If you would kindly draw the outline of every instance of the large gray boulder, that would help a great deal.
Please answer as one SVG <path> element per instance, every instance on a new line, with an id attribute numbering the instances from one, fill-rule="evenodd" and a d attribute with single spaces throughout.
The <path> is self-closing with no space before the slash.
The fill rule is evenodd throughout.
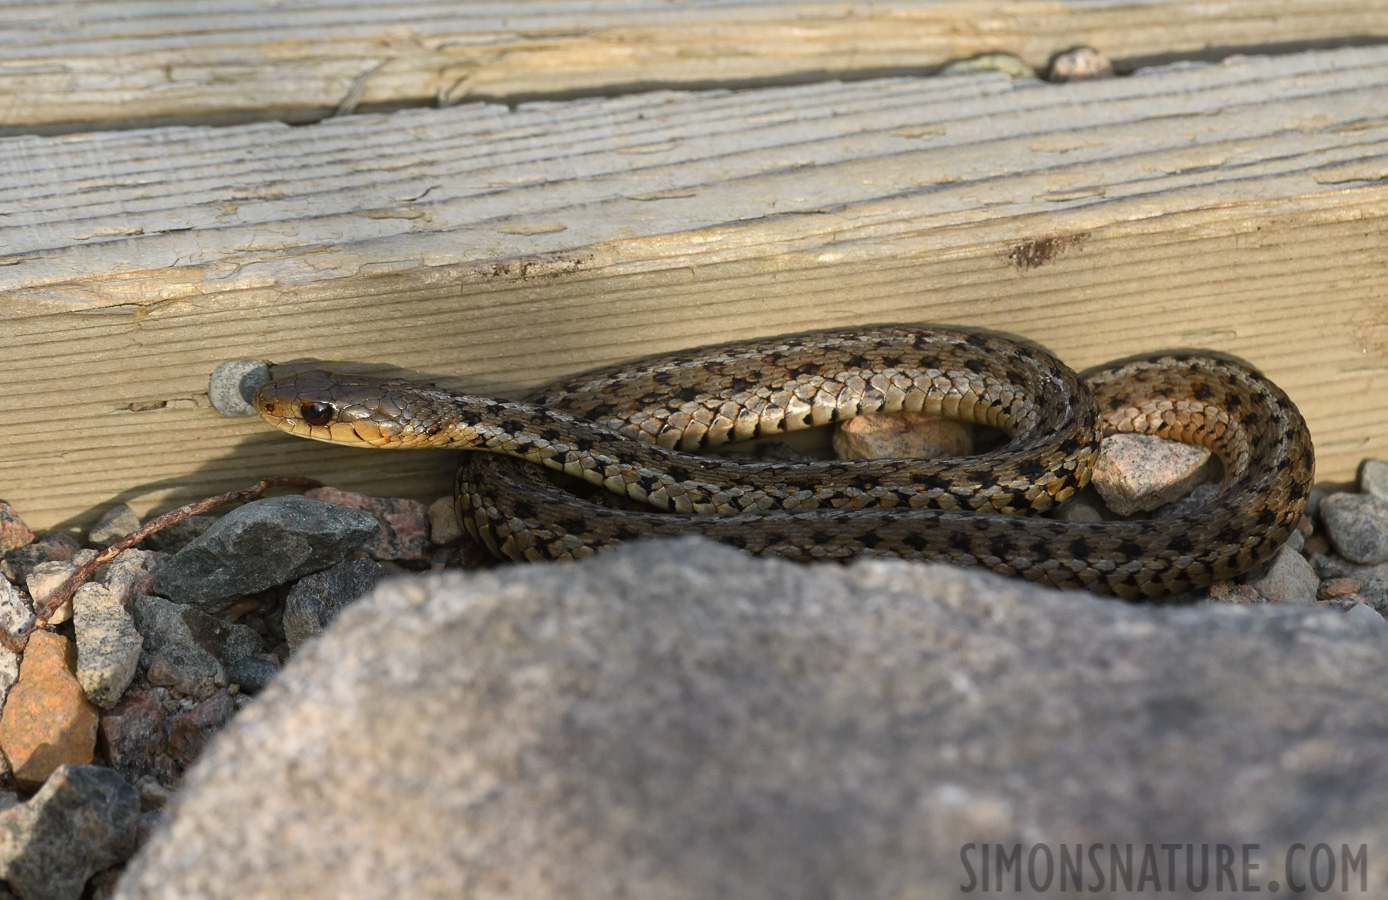
<path id="1" fill-rule="evenodd" d="M 1219 606 L 1153 608 L 1036 588 L 982 573 L 905 563 L 804 567 L 691 540 L 634 545 L 579 564 L 537 565 L 390 582 L 342 613 L 220 737 L 191 773 L 166 826 L 139 854 L 119 886 L 117 898 L 713 898 L 929 898 L 995 892 L 1000 849 L 1006 886 L 1039 887 L 1048 853 L 1058 891 L 1062 856 L 1080 849 L 1083 882 L 1120 894 L 1124 847 L 1132 854 L 1130 885 L 1164 897 L 1195 894 L 1201 873 L 1184 867 L 1208 854 L 1211 891 L 1222 845 L 1237 855 L 1231 871 L 1274 897 L 1289 876 L 1305 881 L 1309 855 L 1324 843 L 1359 897 L 1388 885 L 1388 633 L 1324 609 Z"/>

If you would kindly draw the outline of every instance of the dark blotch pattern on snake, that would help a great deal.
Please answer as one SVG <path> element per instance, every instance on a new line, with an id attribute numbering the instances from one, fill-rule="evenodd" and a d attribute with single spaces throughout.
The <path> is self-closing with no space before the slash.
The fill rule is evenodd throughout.
<path id="1" fill-rule="evenodd" d="M 753 552 L 809 561 L 888 557 L 953 562 L 1053 585 L 1137 598 L 1183 592 L 1246 572 L 1270 556 L 1295 528 L 1313 479 L 1313 449 L 1303 418 L 1282 391 L 1247 365 L 1207 355 L 1173 354 L 1107 365 L 1083 380 L 1045 351 L 988 333 L 952 328 L 892 326 L 741 342 L 652 358 L 567 379 L 520 403 L 462 395 L 419 384 L 311 372 L 262 385 L 255 400 L 263 418 L 285 431 L 320 440 L 376 447 L 449 447 L 486 451 L 465 454 L 457 479 L 457 507 L 463 526 L 497 555 L 517 559 L 581 557 L 629 539 L 696 533 Z M 1216 499 L 1197 511 L 1157 520 L 1091 523 L 1048 520 L 1027 514 L 1047 510 L 1086 485 L 1103 433 L 1150 433 L 1208 447 L 1221 457 L 1227 474 Z M 686 452 L 837 421 L 863 413 L 918 410 L 997 427 L 1010 437 L 1002 448 L 966 459 L 829 461 L 806 464 L 755 463 Z M 651 511 L 614 509 L 574 496 L 545 477 L 541 465 L 650 506 Z"/>

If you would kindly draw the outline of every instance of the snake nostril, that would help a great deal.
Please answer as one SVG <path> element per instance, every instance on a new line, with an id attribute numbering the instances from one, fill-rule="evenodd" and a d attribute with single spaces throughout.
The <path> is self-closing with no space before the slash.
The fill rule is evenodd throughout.
<path id="1" fill-rule="evenodd" d="M 319 401 L 305 404 L 300 407 L 300 415 L 306 423 L 312 426 L 319 426 L 326 425 L 333 417 L 335 410 L 331 404 Z"/>

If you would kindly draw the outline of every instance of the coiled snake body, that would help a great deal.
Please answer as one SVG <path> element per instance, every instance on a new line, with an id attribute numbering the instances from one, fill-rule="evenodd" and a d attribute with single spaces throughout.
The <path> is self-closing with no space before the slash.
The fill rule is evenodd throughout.
<path id="1" fill-rule="evenodd" d="M 749 341 L 658 357 L 561 381 L 522 404 L 458 394 L 419 384 L 310 372 L 261 386 L 254 401 L 262 417 L 282 430 L 319 440 L 377 447 L 449 447 L 487 451 L 464 454 L 457 478 L 457 509 L 464 526 L 499 556 L 536 559 L 582 556 L 623 540 L 696 532 L 754 553 L 808 560 L 889 556 L 970 564 L 1044 583 L 1136 598 L 1182 592 L 1248 571 L 1271 555 L 1292 531 L 1305 505 L 1314 472 L 1310 435 L 1297 409 L 1281 390 L 1248 366 L 1209 355 L 1176 354 L 1107 365 L 1083 380 L 1047 353 L 991 334 L 955 329 L 885 327 Z M 1225 479 L 1217 498 L 1196 512 L 1144 521 L 1071 522 L 1034 517 L 1085 486 L 1103 433 L 1148 433 L 1208 446 L 1224 461 Z M 903 410 L 926 411 L 1001 428 L 1011 438 L 1003 447 L 980 456 L 943 460 L 893 459 L 790 464 L 745 462 L 685 452 L 731 441 L 833 422 L 859 414 Z M 516 458 L 563 472 L 653 507 L 650 512 L 614 509 L 576 497 Z"/>

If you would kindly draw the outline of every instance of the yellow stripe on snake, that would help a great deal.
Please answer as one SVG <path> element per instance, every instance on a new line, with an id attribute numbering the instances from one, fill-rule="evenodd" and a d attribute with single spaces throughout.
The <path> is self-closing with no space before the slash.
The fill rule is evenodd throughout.
<path id="1" fill-rule="evenodd" d="M 1313 481 L 1313 453 L 1309 433 L 1299 411 L 1279 388 L 1245 364 L 1202 354 L 1171 354 L 1106 365 L 1084 380 L 1043 350 L 988 333 L 952 328 L 892 326 L 749 341 L 656 357 L 579 376 L 545 388 L 526 403 L 467 396 L 413 383 L 311 372 L 263 384 L 254 401 L 262 417 L 284 431 L 318 440 L 380 448 L 447 447 L 476 451 L 464 454 L 455 490 L 459 517 L 466 529 L 499 556 L 520 559 L 576 558 L 627 540 L 695 532 L 754 553 L 808 561 L 892 557 L 974 565 L 1052 585 L 1140 599 L 1182 592 L 1246 572 L 1269 557 L 1295 528 Z M 1102 435 L 1117 432 L 1154 434 L 1211 448 L 1224 462 L 1225 478 L 1216 499 L 1197 511 L 1149 521 L 1071 522 L 1037 517 L 1087 484 Z M 687 451 L 838 421 L 863 413 L 916 410 L 1000 428 L 1010 439 L 997 450 L 965 458 L 753 463 Z M 545 478 L 542 465 L 651 506 L 650 512 L 614 509 L 579 498 Z"/>

